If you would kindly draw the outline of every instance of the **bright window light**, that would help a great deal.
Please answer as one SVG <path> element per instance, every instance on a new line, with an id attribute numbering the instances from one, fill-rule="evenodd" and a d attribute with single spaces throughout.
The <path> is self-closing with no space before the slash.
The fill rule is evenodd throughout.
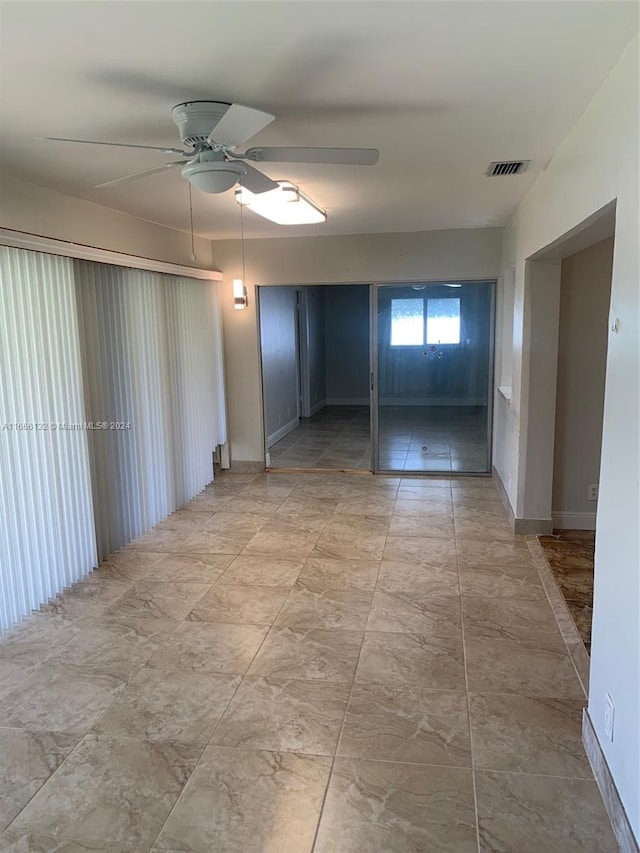
<path id="1" fill-rule="evenodd" d="M 427 344 L 460 344 L 460 298 L 428 298 L 427 303 Z"/>
<path id="2" fill-rule="evenodd" d="M 407 299 L 391 299 L 391 346 L 421 345 L 424 343 L 424 298 L 414 298 Z"/>

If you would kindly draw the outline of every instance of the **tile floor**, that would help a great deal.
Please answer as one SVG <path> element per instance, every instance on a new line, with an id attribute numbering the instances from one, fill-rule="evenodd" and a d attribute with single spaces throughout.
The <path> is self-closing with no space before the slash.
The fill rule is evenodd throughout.
<path id="1" fill-rule="evenodd" d="M 581 711 L 586 699 L 537 574 L 538 559 L 523 538 L 512 537 L 492 481 L 396 479 L 363 475 L 224 475 L 189 504 L 31 618 L 0 643 L 0 851 L 147 853 L 607 853 L 617 848 L 581 743 Z"/>
<path id="2" fill-rule="evenodd" d="M 385 406 L 379 410 L 379 466 L 382 470 L 430 472 L 487 472 L 487 434 L 486 407 L 435 407 Z M 342 469 L 371 469 L 370 421 L 369 406 L 328 406 L 312 418 L 300 420 L 300 426 L 270 449 L 272 468 Z"/>
<path id="3" fill-rule="evenodd" d="M 538 537 L 546 559 L 583 641 L 586 649 L 590 654 L 593 608 L 595 531 L 579 530 L 554 530 L 553 535 L 542 535 Z"/>

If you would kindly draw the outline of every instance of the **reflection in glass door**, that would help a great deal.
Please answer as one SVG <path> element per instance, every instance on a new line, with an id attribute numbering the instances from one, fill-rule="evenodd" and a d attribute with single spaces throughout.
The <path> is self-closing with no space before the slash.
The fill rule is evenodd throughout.
<path id="1" fill-rule="evenodd" d="M 494 281 L 377 285 L 374 294 L 376 325 L 373 346 L 374 470 L 444 474 L 448 472 L 481 474 L 491 472 L 491 420 L 493 345 Z"/>

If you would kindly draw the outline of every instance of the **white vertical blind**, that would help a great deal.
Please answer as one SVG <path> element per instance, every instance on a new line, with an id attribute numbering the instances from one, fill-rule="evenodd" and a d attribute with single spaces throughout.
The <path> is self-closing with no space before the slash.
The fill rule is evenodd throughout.
<path id="1" fill-rule="evenodd" d="M 35 608 L 90 571 L 96 564 L 95 532 L 91 492 L 87 432 L 82 427 L 85 415 L 81 375 L 80 350 L 72 262 L 65 258 L 0 246 L 0 632 L 6 630 Z M 80 428 L 65 428 L 61 425 L 78 424 Z"/>
<path id="2" fill-rule="evenodd" d="M 226 427 L 220 314 L 215 283 L 76 260 L 75 265 L 82 343 L 87 419 L 116 425 L 114 429 L 94 431 L 89 436 L 99 557 L 103 559 L 141 534 L 203 489 L 213 476 L 213 452 L 217 444 L 226 442 Z"/>

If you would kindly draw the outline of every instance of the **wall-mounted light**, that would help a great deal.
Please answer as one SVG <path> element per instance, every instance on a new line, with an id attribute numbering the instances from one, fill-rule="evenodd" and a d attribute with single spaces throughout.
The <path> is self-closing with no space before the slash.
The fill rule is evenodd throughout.
<path id="1" fill-rule="evenodd" d="M 234 308 L 240 310 L 246 308 L 248 304 L 247 290 L 242 279 L 233 279 L 233 286 Z"/>
<path id="2" fill-rule="evenodd" d="M 254 212 L 278 224 L 288 225 L 322 223 L 326 221 L 328 215 L 324 211 L 294 185 L 287 181 L 278 181 L 279 187 L 263 193 L 254 194 L 242 186 L 235 190 L 235 198 L 241 207 L 246 206 Z"/>

